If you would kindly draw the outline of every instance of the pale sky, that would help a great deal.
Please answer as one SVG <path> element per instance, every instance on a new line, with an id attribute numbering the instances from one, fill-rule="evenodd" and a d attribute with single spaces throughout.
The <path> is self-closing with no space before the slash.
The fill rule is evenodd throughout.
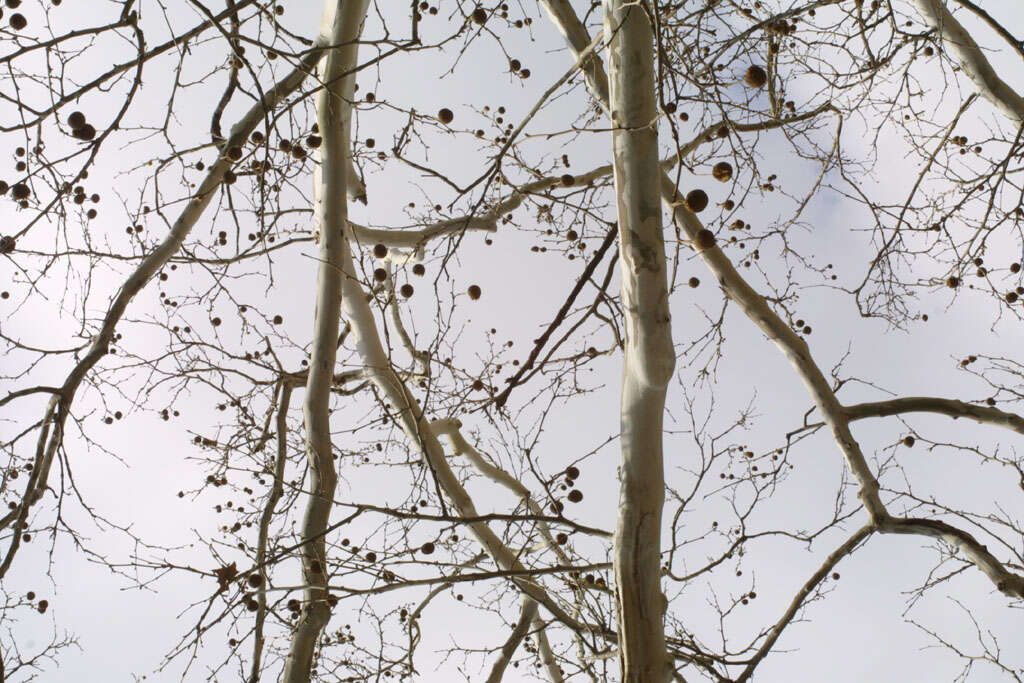
<path id="1" fill-rule="evenodd" d="M 38 681 L 176 681 L 184 659 L 158 672 L 163 657 L 194 624 L 214 581 L 173 573 L 142 589 L 86 556 L 61 535 L 47 564 L 50 541 L 41 534 L 22 550 L 2 589 L 12 596 L 32 590 L 52 603 L 46 615 L 28 613 L 9 627 L 27 651 L 66 631 L 79 641 L 39 674 Z M 830 595 L 807 610 L 807 622 L 790 626 L 756 676 L 758 682 L 825 681 L 836 683 L 952 680 L 962 663 L 904 620 L 910 591 L 924 580 L 936 553 L 925 538 L 876 536 L 840 567 Z M 955 303 L 948 291 L 929 291 L 915 303 L 930 322 L 894 332 L 883 321 L 859 318 L 851 298 L 817 286 L 800 291 L 799 313 L 815 328 L 808 340 L 817 363 L 825 370 L 844 359 L 842 376 L 863 378 L 892 393 L 979 400 L 989 396 L 987 386 L 957 369 L 958 360 L 972 353 L 1016 358 L 1023 338 L 1019 317 L 999 314 L 991 300 L 964 291 Z M 100 410 L 88 420 L 109 453 L 86 444 L 74 429 L 66 443 L 76 487 L 101 516 L 163 547 L 182 547 L 174 556 L 207 572 L 215 566 L 203 547 L 187 549 L 197 538 L 217 536 L 212 492 L 179 501 L 176 491 L 196 487 L 206 474 L 185 430 L 219 420 L 216 395 L 199 393 L 177 404 L 183 418 L 166 423 L 148 414 L 95 430 L 103 410 L 90 391 L 91 401 L 77 407 Z M 359 76 L 360 89 L 431 114 L 445 105 L 455 111 L 455 126 L 474 129 L 482 119 L 473 107 L 504 105 L 514 123 L 572 63 L 545 14 L 530 3 L 512 10 L 533 17 L 532 31 L 511 32 L 505 48 L 533 71 L 528 82 L 506 75 L 506 57 L 492 40 L 473 43 L 448 75 L 454 53 L 401 56 Z M 452 266 L 454 290 L 476 282 L 485 294 L 478 307 L 459 306 L 457 351 L 469 358 L 486 353 L 488 329 L 498 328 L 498 343 L 512 338 L 523 355 L 580 270 L 553 255 L 532 255 L 535 236 L 499 230 L 490 247 L 479 234 L 468 236 Z M 756 421 L 750 429 L 728 437 L 764 450 L 782 444 L 785 433 L 798 427 L 812 401 L 786 360 L 738 310 L 730 307 L 709 432 L 722 431 L 751 403 Z M 791 542 L 754 544 L 735 579 L 715 577 L 719 598 L 757 587 L 758 599 L 729 620 L 734 638 L 774 622 L 799 587 L 843 537 L 864 521 L 862 512 L 839 533 L 831 532 L 805 551 Z M 468 648 L 498 648 L 509 631 L 491 615 L 466 606 L 488 587 L 462 587 L 467 605 L 445 596 L 430 605 L 416 660 L 424 681 L 481 680 L 493 657 L 446 660 L 441 652 L 455 642 Z M 997 499 L 1010 516 L 1022 517 L 1021 492 L 1005 468 L 977 466 L 977 460 L 949 448 L 928 449 L 922 441 L 913 451 L 897 450 L 918 492 L 988 513 Z M 914 605 L 911 616 L 958 644 L 974 647 L 974 627 L 955 601 L 965 604 L 982 629 L 998 636 L 1009 661 L 1019 667 L 1020 617 L 979 571 L 971 569 Z M 814 528 L 829 519 L 844 463 L 830 438 L 822 433 L 793 449 L 794 470 L 753 527 Z M 595 448 L 617 429 L 620 355 L 598 361 L 587 381 L 601 389 L 562 409 L 547 424 L 537 457 L 549 474 Z M 825 189 L 809 204 L 799 242 L 821 263 L 833 263 L 843 286 L 855 283 L 871 255 L 864 210 Z M 283 313 L 292 339 L 309 339 L 315 272 L 308 244 L 275 264 L 275 290 L 242 283 L 237 292 Z M 406 203 L 432 204 L 437 186 L 390 162 L 383 171 L 367 173 L 369 205 L 352 205 L 353 221 L 386 226 L 409 224 Z M 0 303 L 4 334 L 51 347 L 69 346 L 77 301 L 52 301 L 44 316 L 33 306 L 15 306 L 16 297 Z M 580 482 L 586 498 L 568 513 L 591 526 L 614 529 L 618 451 L 613 443 L 589 461 Z M 122 174 L 150 149 L 142 142 L 102 154 L 89 182 L 112 196 L 102 214 L 119 227 L 145 173 Z M 701 288 L 678 293 L 672 302 L 674 340 L 683 346 L 704 331 L 704 313 L 717 316 L 722 296 L 698 260 L 681 264 L 680 277 L 700 276 Z M 899 200 L 913 181 L 915 169 L 895 143 L 873 151 L 863 142 L 861 122 L 850 121 L 843 137 L 846 152 L 878 155 L 870 189 Z M 1012 454 L 1016 442 L 1006 430 L 917 415 L 907 421 L 926 441 L 961 443 Z M 67 512 L 90 546 L 135 577 L 130 557 L 155 558 L 155 552 L 134 548 L 121 533 L 92 525 L 80 506 L 69 502 Z M 673 603 L 672 612 L 718 647 L 707 582 L 697 580 Z M 342 472 L 337 498 L 358 503 L 392 499 L 396 494 L 386 473 L 362 468 Z M 130 118 L 137 125 L 160 125 L 169 92 L 166 57 L 143 75 L 147 94 L 134 103 Z M 477 176 L 483 164 L 472 143 L 434 138 L 429 160 L 462 181 Z M 856 423 L 853 430 L 870 459 L 887 459 L 908 428 L 890 418 Z M 175 130 L 207 129 L 212 94 L 223 86 L 223 71 L 215 82 L 181 92 Z M 556 157 L 566 152 L 580 171 L 608 162 L 607 134 L 544 141 Z M 359 111 L 355 136 L 389 150 L 403 117 L 380 108 Z M 585 96 L 577 85 L 541 114 L 532 131 L 568 128 Z M 683 482 L 696 446 L 686 433 L 666 438 L 666 467 L 670 481 Z M 683 392 L 691 393 L 699 412 L 708 410 L 708 397 L 677 381 L 670 390 L 667 429 L 688 430 Z M 287 6 L 287 27 L 311 39 L 319 24 L 320 3 L 292 1 Z M 187 680 L 206 680 L 205 667 L 225 658 L 227 633 L 211 632 Z M 512 498 L 475 478 L 468 486 L 482 512 L 510 510 Z M 68 23 L 117 17 L 115 3 L 64 3 Z M 785 157 L 778 171 L 787 190 L 797 193 L 815 180 L 809 166 Z M 990 57 L 1007 82 L 1024 92 L 1024 70 L 1018 56 L 999 48 Z M 42 414 L 39 402 L 25 401 L 0 416 L 2 436 Z M 118 272 L 97 271 L 89 312 L 96 316 L 118 286 Z M 337 607 L 330 628 L 370 629 L 357 599 Z M 1024 27 L 1024 7 L 1015 2 L 982 2 L 1007 27 Z M 747 203 L 747 221 L 764 227 L 784 211 L 775 199 Z M 436 311 L 426 296 L 411 302 L 408 315 L 427 340 Z M 64 357 L 33 369 L 35 383 L 57 383 L 71 365 Z M 128 312 L 137 321 L 161 310 L 152 282 Z M 961 130 L 975 139 L 998 114 L 983 102 Z M 888 396 L 870 385 L 850 384 L 840 395 L 844 401 L 879 400 Z M 179 28 L 199 21 L 186 2 L 168 3 L 167 20 Z M 142 2 L 143 18 L 153 26 L 149 44 L 160 41 L 160 6 Z M 685 524 L 698 529 L 726 511 L 696 507 Z M 769 163 L 785 152 L 778 140 L 767 135 L 759 150 Z M 1007 239 L 993 263 L 1019 257 L 1020 242 Z M 999 44 L 978 23 L 963 20 L 985 46 Z M 162 337 L 138 326 L 132 340 L 160 345 Z M 428 590 L 411 589 L 394 600 L 416 604 Z M 712 203 L 724 199 L 726 190 L 705 178 Z M 524 670 L 508 669 L 506 682 L 536 680 Z M 994 670 L 981 668 L 970 681 L 1001 681 Z M 0 203 L 0 223 L 19 219 L 7 201 Z M 239 326 L 228 321 L 220 333 L 237 341 Z M 206 239 L 212 225 L 207 216 L 193 233 Z M 121 251 L 120 227 L 110 228 L 111 245 Z M 777 258 L 777 244 L 761 251 L 763 263 Z M 555 643 L 567 642 L 565 629 L 548 629 Z M 101 113 L 105 104 L 97 97 L 83 105 Z M 26 382 L 4 380 L 0 395 Z M 112 409 L 131 397 L 107 396 Z M 9 281 L 15 271 L 3 261 L 0 272 Z M 238 680 L 230 666 L 217 681 Z M 223 45 L 202 47 L 216 60 Z M 51 504 L 36 513 L 52 520 Z M 163 234 L 156 220 L 146 229 Z"/>

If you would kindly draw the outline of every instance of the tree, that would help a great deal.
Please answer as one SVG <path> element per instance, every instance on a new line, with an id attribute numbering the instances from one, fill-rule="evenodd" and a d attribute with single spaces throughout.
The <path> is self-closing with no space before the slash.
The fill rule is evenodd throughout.
<path id="1" fill-rule="evenodd" d="M 306 5 L 232 0 L 219 9 L 198 2 L 25 5 L 7 0 L 0 132 L 14 159 L 2 189 L 3 431 L 2 680 L 29 680 L 65 666 L 77 637 L 56 627 L 80 596 L 38 591 L 36 570 L 97 562 L 126 585 L 153 590 L 186 617 L 156 676 L 245 681 L 470 680 L 800 680 L 802 620 L 828 623 L 842 565 L 864 559 L 850 590 L 861 592 L 902 566 L 916 572 L 903 616 L 946 655 L 936 661 L 947 677 L 1021 680 L 1024 661 L 999 645 L 1000 624 L 1024 599 L 1023 460 L 1006 437 L 1023 433 L 1020 350 L 1024 135 L 1023 44 L 1009 28 L 1021 10 L 959 0 L 697 2 L 541 0 L 535 5 L 325 0 L 319 25 Z M 952 635 L 917 612 L 948 597 L 967 615 Z M 146 467 L 163 468 L 138 506 L 129 504 Z M 908 651 L 893 680 L 930 677 Z M 54 615 L 51 641 L 29 644 L 43 614 Z"/>

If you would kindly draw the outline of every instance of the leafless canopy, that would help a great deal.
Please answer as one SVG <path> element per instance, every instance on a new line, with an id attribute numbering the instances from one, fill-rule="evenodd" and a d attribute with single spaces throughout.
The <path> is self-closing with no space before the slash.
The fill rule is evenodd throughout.
<path id="1" fill-rule="evenodd" d="M 62 589 L 54 567 L 99 564 L 122 584 L 154 591 L 180 616 L 179 641 L 163 643 L 150 671 L 158 680 L 333 681 L 427 680 L 668 681 L 811 680 L 782 672 L 800 660 L 801 621 L 826 622 L 843 563 L 855 591 L 907 559 L 919 574 L 893 596 L 925 641 L 943 649 L 949 680 L 1024 680 L 1021 648 L 1005 647 L 974 605 L 987 593 L 1007 616 L 1024 600 L 1024 460 L 1013 447 L 1024 431 L 1024 360 L 1021 356 L 1024 128 L 1022 11 L 995 0 L 635 0 L 504 2 L 357 0 L 296 1 L 6 0 L 0 23 L 0 334 L 0 681 L 54 680 L 77 641 L 61 621 L 78 597 Z M 955 608 L 975 640 L 951 636 L 915 610 L 930 600 Z M 936 381 L 918 386 L 903 356 Z M 838 643 L 828 658 L 856 656 Z"/>

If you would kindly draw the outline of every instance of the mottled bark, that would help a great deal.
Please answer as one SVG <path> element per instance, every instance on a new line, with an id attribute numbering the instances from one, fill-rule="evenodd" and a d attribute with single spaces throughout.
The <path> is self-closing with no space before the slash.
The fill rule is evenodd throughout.
<path id="1" fill-rule="evenodd" d="M 662 428 L 667 385 L 673 373 L 675 359 L 671 333 L 660 201 L 657 183 L 652 182 L 660 172 L 657 142 L 655 84 L 652 29 L 644 5 L 620 0 L 605 0 L 605 34 L 608 47 L 608 80 L 622 285 L 626 332 L 621 403 L 621 452 L 619 514 L 613 550 L 619 633 L 620 666 L 623 680 L 629 683 L 656 683 L 669 680 L 671 671 L 666 653 L 663 624 L 665 601 L 660 584 L 661 571 L 660 542 L 664 489 Z"/>

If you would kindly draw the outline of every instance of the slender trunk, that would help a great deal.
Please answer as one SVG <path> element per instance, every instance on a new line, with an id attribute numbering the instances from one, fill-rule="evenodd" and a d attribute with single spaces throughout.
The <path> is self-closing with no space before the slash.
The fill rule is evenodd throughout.
<path id="1" fill-rule="evenodd" d="M 330 393 L 334 372 L 342 293 L 342 266 L 347 257 L 347 187 L 349 170 L 351 110 L 358 39 L 368 0 L 327 0 L 320 32 L 332 46 L 323 62 L 323 85 L 317 97 L 317 118 L 323 140 L 320 152 L 320 167 L 315 175 L 316 210 L 320 234 L 319 268 L 313 339 L 303 410 L 305 423 L 310 495 L 301 527 L 303 576 L 305 585 L 304 610 L 294 633 L 283 676 L 284 683 L 305 683 L 309 681 L 316 643 L 331 614 L 327 588 L 328 578 L 324 533 L 328 525 L 337 478 L 333 460 L 330 424 Z"/>
<path id="2" fill-rule="evenodd" d="M 631 683 L 658 683 L 669 679 L 671 671 L 666 653 L 663 626 L 665 600 L 660 587 L 661 565 L 660 542 L 664 487 L 662 431 L 667 386 L 674 369 L 659 188 L 655 180 L 660 174 L 657 141 L 653 35 L 645 6 L 620 0 L 605 0 L 605 33 L 608 46 L 610 116 L 613 128 L 613 159 L 619 231 L 622 295 L 626 330 L 621 407 L 622 452 L 621 456 L 619 514 L 613 553 L 616 587 L 622 680 Z"/>

